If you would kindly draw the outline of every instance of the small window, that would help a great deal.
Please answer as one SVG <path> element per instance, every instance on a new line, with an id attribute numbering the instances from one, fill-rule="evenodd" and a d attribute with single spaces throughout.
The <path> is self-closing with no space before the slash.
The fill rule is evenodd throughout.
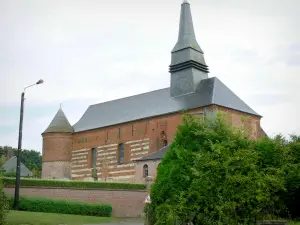
<path id="1" fill-rule="evenodd" d="M 120 144 L 119 145 L 119 163 L 122 164 L 124 163 L 124 144 L 122 143 Z"/>
<path id="2" fill-rule="evenodd" d="M 134 125 L 132 125 L 132 136 L 134 136 Z"/>
<path id="3" fill-rule="evenodd" d="M 144 179 L 146 177 L 148 177 L 148 166 L 146 163 L 143 167 L 143 175 Z"/>
<path id="4" fill-rule="evenodd" d="M 92 151 L 92 168 L 96 168 L 97 154 L 97 152 L 95 148 L 93 148 Z"/>
<path id="5" fill-rule="evenodd" d="M 119 128 L 118 131 L 118 138 L 122 137 L 121 136 L 121 128 Z"/>

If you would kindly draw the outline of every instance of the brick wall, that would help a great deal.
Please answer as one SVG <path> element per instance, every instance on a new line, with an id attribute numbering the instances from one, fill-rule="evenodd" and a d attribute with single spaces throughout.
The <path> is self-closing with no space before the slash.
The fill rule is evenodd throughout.
<path id="1" fill-rule="evenodd" d="M 77 200 L 82 201 L 104 203 L 110 203 L 113 209 L 113 213 L 112 213 L 114 217 L 140 217 L 142 213 L 144 205 L 143 201 L 147 195 L 147 191 L 138 191 L 116 190 L 87 189 L 70 189 L 48 188 L 29 188 L 22 187 L 20 190 L 20 196 L 38 196 L 54 198 L 60 198 L 72 200 Z M 12 196 L 14 193 L 14 188 L 4 188 L 4 191 Z"/>
<path id="2" fill-rule="evenodd" d="M 182 122 L 182 118 L 183 112 L 175 113 L 123 124 L 87 131 L 80 132 L 72 134 L 72 139 L 62 134 L 50 134 L 44 137 L 43 162 L 48 161 L 66 159 L 71 160 L 71 177 L 75 180 L 93 180 L 92 175 L 92 148 L 96 149 L 96 164 L 93 166 L 97 169 L 96 173 L 99 180 L 108 181 L 113 181 L 140 182 L 140 177 L 135 175 L 136 167 L 134 159 L 145 156 L 156 151 L 165 145 L 171 143 L 175 135 L 177 128 Z M 190 110 L 189 112 L 195 115 L 203 113 L 204 109 L 213 110 L 219 110 L 227 113 L 227 119 L 235 126 L 244 128 L 249 134 L 249 138 L 258 138 L 260 127 L 260 117 L 250 115 L 234 110 L 218 106 L 213 105 L 203 108 Z M 124 146 L 124 162 L 119 164 L 119 146 L 122 142 Z M 57 167 L 58 171 L 61 168 Z M 47 175 L 47 172 L 42 173 Z"/>
<path id="3" fill-rule="evenodd" d="M 158 150 L 167 144 L 171 143 L 176 132 L 177 126 L 182 123 L 182 112 L 157 117 L 109 127 L 94 130 L 75 133 L 73 135 L 72 168 L 72 179 L 78 179 L 83 180 L 87 179 L 91 176 L 92 162 L 91 164 L 92 150 L 93 148 L 97 149 L 97 160 L 96 165 L 98 180 L 113 181 L 140 182 L 136 180 L 135 172 L 136 170 L 134 160 L 147 155 Z M 119 163 L 119 145 L 124 143 L 124 163 Z M 203 109 L 197 109 L 192 112 L 203 112 Z"/>
<path id="4" fill-rule="evenodd" d="M 247 134 L 249 138 L 254 139 L 260 138 L 260 120 L 261 118 L 257 116 L 251 115 L 238 111 L 219 106 L 215 106 L 215 110 L 216 109 L 227 114 L 227 119 L 233 126 L 244 129 L 244 130 Z"/>
<path id="5" fill-rule="evenodd" d="M 157 117 L 109 127 L 94 130 L 75 133 L 73 135 L 72 168 L 72 179 L 90 179 L 92 166 L 91 157 L 92 156 L 91 149 L 93 148 L 97 149 L 97 157 L 96 161 L 97 175 L 99 180 L 114 181 L 141 182 L 140 175 L 135 175 L 135 171 L 140 171 L 136 166 L 134 159 L 145 156 L 158 150 L 166 144 L 171 143 L 175 135 L 177 128 L 182 122 L 182 112 Z M 234 110 L 212 105 L 205 108 L 209 110 L 219 110 L 227 113 L 227 119 L 235 126 L 245 128 L 249 134 L 249 138 L 257 138 L 259 133 L 260 123 L 260 117 L 250 115 Z M 124 163 L 119 164 L 119 144 L 124 143 Z M 188 111 L 195 115 L 203 113 L 204 107 L 197 109 Z"/>

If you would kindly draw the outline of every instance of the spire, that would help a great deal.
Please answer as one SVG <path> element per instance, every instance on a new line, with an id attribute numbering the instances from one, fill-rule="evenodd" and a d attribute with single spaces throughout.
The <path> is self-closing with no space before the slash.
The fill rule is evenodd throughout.
<path id="1" fill-rule="evenodd" d="M 63 111 L 60 104 L 60 107 L 53 119 L 48 127 L 43 133 L 52 133 L 57 132 L 72 133 L 73 131 L 73 129 Z"/>
<path id="2" fill-rule="evenodd" d="M 208 78 L 208 67 L 205 62 L 204 54 L 198 43 L 196 39 L 191 12 L 190 5 L 186 0 L 184 0 L 181 6 L 180 21 L 178 38 L 177 42 L 172 51 L 171 63 L 170 68 L 171 78 L 170 93 L 171 97 L 176 97 L 196 92 L 198 84 L 204 79 Z"/>
<path id="3" fill-rule="evenodd" d="M 198 51 L 203 54 L 202 50 L 197 42 L 194 30 L 193 22 L 191 13 L 190 4 L 186 1 L 188 0 L 184 0 L 181 6 L 181 10 L 180 21 L 179 29 L 178 40 L 175 46 L 171 52 L 175 52 L 182 49 L 190 47 Z"/>

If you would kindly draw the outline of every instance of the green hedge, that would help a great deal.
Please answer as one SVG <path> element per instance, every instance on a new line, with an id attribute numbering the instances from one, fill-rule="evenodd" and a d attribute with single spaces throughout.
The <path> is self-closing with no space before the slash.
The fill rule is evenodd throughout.
<path id="1" fill-rule="evenodd" d="M 30 179 L 22 178 L 21 181 L 21 186 L 26 187 L 26 186 L 39 187 L 43 186 L 46 187 L 54 187 L 75 188 L 93 188 L 114 189 L 120 189 L 139 190 L 145 190 L 147 186 L 143 184 L 123 183 L 101 182 L 97 182 L 75 181 L 70 181 L 52 180 L 34 179 Z M 15 178 L 5 177 L 1 178 L 3 181 L 4 185 L 14 185 L 15 183 Z"/>
<path id="2" fill-rule="evenodd" d="M 94 216 L 105 217 L 110 217 L 112 213 L 112 207 L 110 204 L 92 203 L 83 202 L 79 201 L 75 201 L 60 199 L 54 199 L 38 197 L 20 197 L 19 210 L 24 211 L 38 212 L 53 213 L 67 214 L 82 215 Z M 13 202 L 13 198 L 11 198 L 10 201 Z"/>

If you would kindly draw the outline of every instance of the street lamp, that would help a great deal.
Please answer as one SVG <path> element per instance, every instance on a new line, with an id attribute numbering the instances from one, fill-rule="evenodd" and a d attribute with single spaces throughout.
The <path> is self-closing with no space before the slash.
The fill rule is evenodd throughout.
<path id="1" fill-rule="evenodd" d="M 25 94 L 25 90 L 30 87 L 41 84 L 44 82 L 41 78 L 40 80 L 35 83 L 24 88 L 24 90 L 21 95 L 21 100 L 20 117 L 19 128 L 18 147 L 17 160 L 16 175 L 15 188 L 14 205 L 14 209 L 18 209 L 19 207 L 19 198 L 20 180 L 20 169 L 21 157 L 22 139 L 22 133 L 23 121 L 24 107 L 24 103 L 25 97 L 24 99 Z"/>

